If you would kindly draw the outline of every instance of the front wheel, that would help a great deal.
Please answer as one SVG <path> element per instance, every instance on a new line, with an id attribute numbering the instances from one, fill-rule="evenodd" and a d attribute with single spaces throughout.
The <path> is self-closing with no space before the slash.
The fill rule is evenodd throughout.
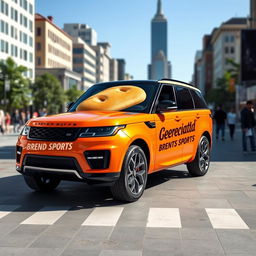
<path id="1" fill-rule="evenodd" d="M 187 168 L 189 172 L 192 176 L 202 176 L 206 174 L 209 168 L 210 162 L 210 144 L 208 139 L 206 136 L 202 136 L 199 142 L 195 159 L 190 163 L 187 164 Z"/>
<path id="2" fill-rule="evenodd" d="M 59 185 L 60 181 L 60 179 L 54 178 L 50 178 L 38 176 L 28 176 L 24 175 L 24 178 L 27 185 L 32 189 L 37 191 L 41 191 L 48 192 L 53 190 Z"/>
<path id="3" fill-rule="evenodd" d="M 128 202 L 133 202 L 139 199 L 142 195 L 146 186 L 148 170 L 147 159 L 144 152 L 140 147 L 136 145 L 132 145 L 128 149 L 124 159 L 121 172 L 120 177 L 116 182 L 111 188 L 111 191 L 115 199 Z"/>

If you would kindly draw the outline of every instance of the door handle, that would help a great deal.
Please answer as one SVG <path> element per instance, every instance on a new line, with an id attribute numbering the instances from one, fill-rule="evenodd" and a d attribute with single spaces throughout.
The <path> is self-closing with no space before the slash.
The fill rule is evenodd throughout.
<path id="1" fill-rule="evenodd" d="M 196 116 L 197 120 L 198 119 L 200 118 L 200 114 L 197 113 Z"/>
<path id="2" fill-rule="evenodd" d="M 179 122 L 181 119 L 179 116 L 176 116 L 175 119 L 175 121 Z"/>

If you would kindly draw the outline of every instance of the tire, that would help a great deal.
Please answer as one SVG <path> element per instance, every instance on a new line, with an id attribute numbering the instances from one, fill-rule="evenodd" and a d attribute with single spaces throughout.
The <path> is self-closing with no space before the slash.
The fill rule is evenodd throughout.
<path id="1" fill-rule="evenodd" d="M 207 172 L 209 168 L 210 162 L 210 144 L 208 139 L 206 136 L 202 136 L 199 142 L 195 159 L 191 162 L 187 164 L 187 168 L 189 172 L 192 176 L 204 176 Z"/>
<path id="2" fill-rule="evenodd" d="M 24 178 L 27 185 L 32 189 L 36 191 L 40 191 L 47 192 L 53 191 L 59 185 L 60 181 L 59 179 L 55 178 L 49 178 L 37 176 L 28 176 L 24 175 Z"/>
<path id="3" fill-rule="evenodd" d="M 119 178 L 116 182 L 111 188 L 112 196 L 117 200 L 128 202 L 133 202 L 139 199 L 142 195 L 144 191 L 146 185 L 148 172 L 148 168 L 147 159 L 144 152 L 140 147 L 136 145 L 131 145 L 128 149 L 125 156 L 122 167 L 121 173 Z"/>

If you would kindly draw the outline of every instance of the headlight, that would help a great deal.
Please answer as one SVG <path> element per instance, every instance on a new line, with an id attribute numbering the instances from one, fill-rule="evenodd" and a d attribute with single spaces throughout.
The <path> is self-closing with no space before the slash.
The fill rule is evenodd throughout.
<path id="1" fill-rule="evenodd" d="M 21 132 L 20 135 L 24 136 L 28 136 L 29 135 L 30 127 L 28 126 L 24 126 L 24 127 Z"/>
<path id="2" fill-rule="evenodd" d="M 112 136 L 116 134 L 119 130 L 124 128 L 127 126 L 123 125 L 118 125 L 118 126 L 100 127 L 93 127 L 83 128 L 79 136 L 80 137 L 101 137 Z"/>

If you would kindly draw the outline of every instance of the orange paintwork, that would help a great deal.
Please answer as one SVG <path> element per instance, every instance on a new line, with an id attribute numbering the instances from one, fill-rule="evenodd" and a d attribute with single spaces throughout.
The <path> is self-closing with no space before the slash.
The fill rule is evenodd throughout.
<path id="1" fill-rule="evenodd" d="M 64 156 L 76 158 L 84 173 L 97 173 L 120 172 L 125 154 L 130 145 L 137 139 L 144 140 L 149 148 L 150 156 L 149 173 L 175 165 L 192 161 L 195 157 L 199 139 L 204 132 L 208 132 L 211 137 L 212 121 L 210 115 L 210 110 L 203 110 L 197 109 L 185 111 L 175 111 L 159 114 L 150 114 L 132 113 L 113 111 L 84 111 L 43 117 L 30 120 L 27 124 L 28 126 L 49 127 L 94 127 L 122 125 L 126 125 L 126 127 L 118 131 L 117 135 L 106 137 L 78 138 L 77 140 L 67 143 L 72 143 L 72 150 L 63 146 L 60 150 L 39 150 L 35 148 L 29 149 L 31 143 L 38 144 L 47 144 L 49 149 L 51 143 L 66 143 L 64 142 L 48 142 L 44 141 L 28 140 L 26 136 L 20 136 L 18 140 L 17 145 L 23 148 L 20 164 L 16 164 L 20 168 L 25 155 L 29 154 L 53 156 Z M 91 170 L 83 154 L 85 150 L 110 150 L 110 165 L 108 169 L 100 170 Z M 155 122 L 156 128 L 149 128 L 144 122 Z"/>

